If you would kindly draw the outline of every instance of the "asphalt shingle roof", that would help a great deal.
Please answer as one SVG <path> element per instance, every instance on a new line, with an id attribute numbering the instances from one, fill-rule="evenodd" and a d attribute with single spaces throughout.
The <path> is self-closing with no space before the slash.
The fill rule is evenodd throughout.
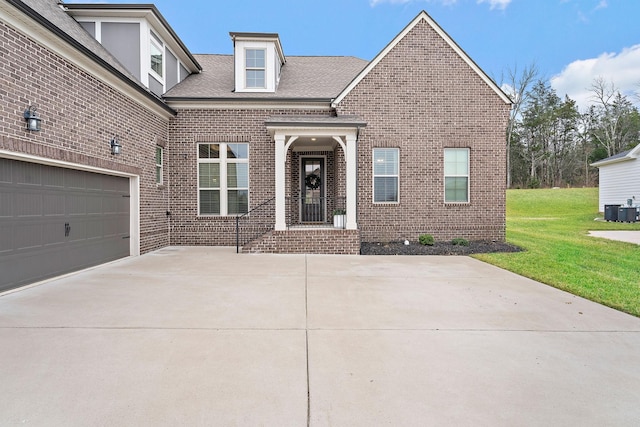
<path id="1" fill-rule="evenodd" d="M 331 99 L 336 97 L 356 76 L 369 62 L 353 57 L 333 57 L 287 56 L 287 63 L 283 66 L 279 85 L 275 93 L 234 93 L 234 62 L 233 55 L 194 55 L 204 70 L 199 74 L 193 74 L 165 94 L 165 98 L 216 98 L 239 99 L 254 98 L 289 99 Z"/>

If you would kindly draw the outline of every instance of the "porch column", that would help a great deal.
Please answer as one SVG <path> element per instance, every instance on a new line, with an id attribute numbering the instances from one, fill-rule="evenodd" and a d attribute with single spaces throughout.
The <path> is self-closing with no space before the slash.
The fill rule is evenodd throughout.
<path id="1" fill-rule="evenodd" d="M 286 221 L 285 178 L 285 167 L 286 159 L 285 138 L 285 134 L 277 134 L 274 136 L 275 144 L 275 224 L 275 230 L 286 230 Z"/>
<path id="2" fill-rule="evenodd" d="M 357 230 L 357 202 L 357 140 L 355 134 L 347 134 L 346 137 L 346 215 L 346 229 Z"/>

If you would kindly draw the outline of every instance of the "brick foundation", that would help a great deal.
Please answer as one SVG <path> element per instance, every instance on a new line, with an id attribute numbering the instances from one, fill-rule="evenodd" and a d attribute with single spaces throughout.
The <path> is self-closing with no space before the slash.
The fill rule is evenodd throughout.
<path id="1" fill-rule="evenodd" d="M 360 253 L 360 235 L 358 230 L 349 230 L 328 228 L 326 229 L 302 229 L 279 231 L 272 231 L 264 235 L 263 237 L 252 242 L 242 248 L 242 252 L 247 253 L 278 253 L 301 254 L 349 254 L 356 255 Z"/>

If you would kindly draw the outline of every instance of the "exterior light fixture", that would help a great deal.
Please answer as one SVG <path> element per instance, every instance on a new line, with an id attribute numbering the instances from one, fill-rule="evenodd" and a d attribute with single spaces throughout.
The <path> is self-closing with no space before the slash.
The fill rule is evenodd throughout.
<path id="1" fill-rule="evenodd" d="M 29 131 L 41 131 L 41 119 L 37 117 L 36 110 L 36 106 L 29 105 L 27 109 L 24 112 L 24 118 L 26 122 L 26 129 Z"/>
<path id="2" fill-rule="evenodd" d="M 118 137 L 116 136 L 114 136 L 111 140 L 110 142 L 111 152 L 112 155 L 116 155 L 120 154 L 121 148 L 121 146 L 118 141 Z"/>

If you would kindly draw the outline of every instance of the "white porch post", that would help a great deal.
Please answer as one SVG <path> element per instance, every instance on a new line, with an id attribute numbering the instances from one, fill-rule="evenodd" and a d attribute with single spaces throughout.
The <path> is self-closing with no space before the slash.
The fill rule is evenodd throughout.
<path id="1" fill-rule="evenodd" d="M 346 217 L 346 229 L 355 230 L 358 228 L 357 223 L 357 202 L 357 139 L 355 134 L 347 134 L 346 137 Z"/>
<path id="2" fill-rule="evenodd" d="M 286 160 L 285 135 L 281 134 L 277 134 L 274 136 L 275 144 L 275 224 L 275 230 L 286 230 L 286 217 L 285 212 L 286 208 L 285 191 L 285 166 Z"/>

